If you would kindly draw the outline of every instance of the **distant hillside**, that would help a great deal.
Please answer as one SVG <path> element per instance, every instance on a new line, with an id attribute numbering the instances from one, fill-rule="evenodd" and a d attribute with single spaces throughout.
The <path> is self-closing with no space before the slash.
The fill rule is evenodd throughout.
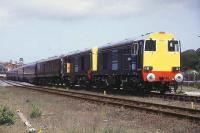
<path id="1" fill-rule="evenodd" d="M 181 65 L 184 70 L 190 69 L 194 69 L 198 71 L 200 71 L 200 48 L 196 50 L 193 49 L 187 50 L 181 53 Z"/>

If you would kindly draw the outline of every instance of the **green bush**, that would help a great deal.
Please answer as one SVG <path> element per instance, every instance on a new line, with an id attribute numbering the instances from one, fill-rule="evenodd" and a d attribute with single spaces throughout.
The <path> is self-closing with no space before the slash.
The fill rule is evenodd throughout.
<path id="1" fill-rule="evenodd" d="M 38 105 L 34 104 L 32 104 L 32 110 L 30 116 L 32 118 L 34 118 L 41 117 L 42 113 L 40 110 Z"/>
<path id="2" fill-rule="evenodd" d="M 4 106 L 0 106 L 0 123 L 1 125 L 6 124 L 11 125 L 9 124 L 14 124 L 16 118 L 14 112 L 10 111 L 10 109 L 9 108 Z"/>

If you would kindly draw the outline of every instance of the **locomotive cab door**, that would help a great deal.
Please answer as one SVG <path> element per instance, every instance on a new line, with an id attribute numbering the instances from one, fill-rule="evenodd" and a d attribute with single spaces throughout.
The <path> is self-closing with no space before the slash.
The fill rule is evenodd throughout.
<path id="1" fill-rule="evenodd" d="M 137 58 L 138 66 L 137 67 L 138 71 L 141 71 L 143 67 L 143 56 L 144 50 L 143 52 L 144 46 L 144 40 L 140 40 L 139 42 L 138 40 L 138 54 Z"/>
<path id="2" fill-rule="evenodd" d="M 129 73 L 131 74 L 135 71 L 137 70 L 137 63 L 139 44 L 136 42 L 133 43 L 129 45 L 129 46 L 124 49 L 123 54 L 123 71 L 127 72 L 125 73 Z"/>
<path id="3" fill-rule="evenodd" d="M 131 70 L 133 71 L 137 71 L 138 67 L 138 58 L 139 44 L 138 42 L 134 42 L 131 48 Z"/>

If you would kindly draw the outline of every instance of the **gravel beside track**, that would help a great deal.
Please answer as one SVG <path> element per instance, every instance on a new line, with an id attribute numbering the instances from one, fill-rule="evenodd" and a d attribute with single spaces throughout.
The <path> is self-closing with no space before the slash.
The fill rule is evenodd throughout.
<path id="1" fill-rule="evenodd" d="M 146 111 L 162 114 L 166 115 L 173 116 L 180 118 L 188 119 L 191 120 L 200 121 L 200 110 L 196 109 L 192 109 L 183 107 L 179 107 L 168 105 L 159 104 L 147 102 L 145 102 L 133 100 L 121 98 L 110 96 L 99 95 L 95 94 L 81 93 L 82 92 L 68 91 L 59 89 L 53 89 L 45 87 L 30 86 L 19 84 L 23 86 L 20 86 L 20 87 L 27 88 L 44 92 L 54 94 L 72 97 L 89 101 L 102 103 L 109 104 L 122 107 L 133 109 L 145 110 Z M 12 84 L 12 82 L 5 82 Z"/>
<path id="2" fill-rule="evenodd" d="M 112 106 L 105 104 L 99 104 L 88 102 L 85 100 L 79 100 L 72 98 L 59 96 L 32 90 L 24 89 L 20 87 L 13 87 L 2 87 L 0 90 L 0 105 L 4 105 L 8 106 L 11 110 L 16 111 L 17 109 L 21 110 L 31 123 L 33 127 L 37 129 L 41 129 L 45 133 L 106 133 L 110 132 L 115 133 L 176 133 L 199 133 L 200 129 L 200 124 L 193 121 L 189 121 L 185 119 L 178 119 L 175 117 L 169 117 L 165 115 L 158 115 L 154 113 L 150 113 L 147 111 L 143 111 L 128 109 L 121 107 L 120 108 Z M 18 117 L 14 125 L 6 126 L 0 126 L 0 133 L 25 133 L 25 126 Z M 30 116 L 32 105 L 33 103 L 38 105 L 42 113 L 42 118 L 31 119 Z"/>

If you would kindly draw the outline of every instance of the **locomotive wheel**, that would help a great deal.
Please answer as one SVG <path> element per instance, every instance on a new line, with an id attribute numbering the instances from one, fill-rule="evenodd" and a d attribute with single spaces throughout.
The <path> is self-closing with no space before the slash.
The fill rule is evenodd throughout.
<path id="1" fill-rule="evenodd" d="M 165 94 L 167 90 L 168 92 L 170 90 L 168 85 L 164 84 L 165 85 L 161 85 L 160 88 L 160 92 L 161 94 Z"/>
<path id="2" fill-rule="evenodd" d="M 160 88 L 160 93 L 163 94 L 165 94 L 166 91 L 163 87 L 161 90 Z"/>
<path id="3" fill-rule="evenodd" d="M 178 83 L 174 83 L 174 90 L 175 94 L 178 88 Z"/>
<path id="4" fill-rule="evenodd" d="M 137 93 L 140 95 L 144 95 L 145 93 L 145 84 L 143 83 L 139 83 L 137 87 Z"/>

